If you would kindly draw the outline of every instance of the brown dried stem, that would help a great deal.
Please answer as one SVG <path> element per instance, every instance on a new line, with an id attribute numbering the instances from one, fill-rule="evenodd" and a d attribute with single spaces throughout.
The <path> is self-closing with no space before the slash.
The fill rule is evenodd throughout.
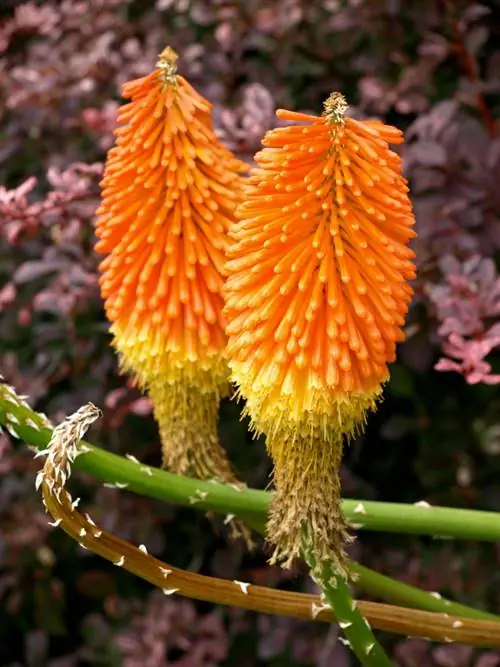
<path id="1" fill-rule="evenodd" d="M 77 454 L 76 445 L 85 430 L 100 414 L 94 405 L 83 407 L 54 430 L 47 453 L 47 459 L 39 478 L 45 505 L 57 524 L 84 547 L 162 589 L 167 596 L 176 593 L 187 597 L 219 604 L 230 605 L 263 613 L 330 622 L 335 620 L 331 610 L 320 596 L 276 590 L 242 582 L 225 580 L 189 572 L 176 568 L 157 559 L 147 553 L 145 547 L 137 547 L 98 527 L 88 514 L 84 515 L 75 510 L 78 504 L 66 490 L 65 485 L 71 471 L 70 464 Z M 485 647 L 500 647 L 500 623 L 434 613 L 370 602 L 358 602 L 359 609 L 374 629 L 389 631 L 400 634 L 426 638 L 437 641 L 456 642 Z"/>

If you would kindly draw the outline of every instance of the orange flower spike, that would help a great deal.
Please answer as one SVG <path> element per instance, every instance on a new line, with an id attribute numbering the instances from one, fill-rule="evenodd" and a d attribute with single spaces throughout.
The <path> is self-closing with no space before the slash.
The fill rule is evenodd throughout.
<path id="1" fill-rule="evenodd" d="M 102 204 L 98 212 L 96 250 L 107 255 L 101 264 L 101 289 L 114 340 L 124 370 L 132 373 L 151 398 L 161 434 L 164 466 L 176 472 L 208 478 L 215 476 L 234 483 L 235 477 L 217 438 L 218 400 L 228 392 L 228 369 L 224 356 L 225 338 L 221 294 L 228 228 L 234 217 L 234 209 L 242 198 L 242 173 L 248 170 L 216 138 L 211 118 L 211 106 L 176 70 L 177 55 L 168 46 L 160 56 L 156 68 L 151 74 L 123 85 L 123 95 L 131 100 L 121 108 L 115 146 L 109 152 L 103 181 Z"/>
<path id="2" fill-rule="evenodd" d="M 275 495 L 268 525 L 268 537 L 275 547 L 272 561 L 292 562 L 305 540 L 319 560 L 332 557 L 340 571 L 346 573 L 344 547 L 349 538 L 341 513 L 339 473 L 344 435 L 349 438 L 362 429 L 368 411 L 374 408 L 389 374 L 387 364 L 394 360 L 396 343 L 404 338 L 402 328 L 412 293 L 408 280 L 414 278 L 413 251 L 408 248 L 414 218 L 399 158 L 387 144 L 403 142 L 401 131 L 376 121 L 357 121 L 345 116 L 347 105 L 344 96 L 334 92 L 326 101 L 321 118 L 279 109 L 278 118 L 301 123 L 268 131 L 237 213 L 240 221 L 231 226 L 227 281 L 224 290 L 230 367 L 256 431 L 267 435 L 267 445 L 274 462 Z"/>

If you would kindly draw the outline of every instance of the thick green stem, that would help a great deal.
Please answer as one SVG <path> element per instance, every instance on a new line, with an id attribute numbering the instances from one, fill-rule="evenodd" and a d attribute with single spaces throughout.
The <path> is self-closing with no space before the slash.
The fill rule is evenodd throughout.
<path id="1" fill-rule="evenodd" d="M 436 593 L 429 593 L 408 584 L 403 583 L 381 574 L 359 564 L 351 561 L 350 570 L 357 578 L 356 583 L 363 590 L 386 601 L 412 608 L 481 620 L 499 621 L 499 617 L 493 614 L 449 600 Z"/>
<path id="2" fill-rule="evenodd" d="M 156 468 L 142 465 L 100 449 L 82 441 L 86 455 L 78 458 L 75 464 L 78 468 L 106 482 L 126 485 L 129 491 L 181 505 L 197 504 L 197 508 L 204 511 L 238 515 L 246 519 L 258 521 L 267 515 L 271 494 L 264 491 L 242 488 L 178 476 Z M 500 541 L 500 522 L 497 513 L 481 511 L 428 506 L 424 503 L 412 505 L 359 500 L 343 500 L 342 506 L 345 517 L 357 529 L 425 535 L 436 537 L 491 541 Z M 7 425 L 12 433 L 38 449 L 48 446 L 51 430 L 41 425 L 40 418 L 28 406 L 18 405 L 5 400 L 5 388 L 0 385 L 0 425 Z M 35 429 L 30 423 L 38 424 Z M 15 422 L 9 419 L 13 414 Z"/>
<path id="3" fill-rule="evenodd" d="M 357 604 L 351 594 L 348 582 L 328 564 L 317 564 L 315 557 L 309 552 L 305 552 L 304 557 L 314 575 L 315 581 L 321 588 L 326 601 L 334 613 L 341 632 L 345 635 L 344 644 L 349 645 L 364 667 L 392 667 L 392 663 L 373 633 L 368 622 L 357 608 Z"/>

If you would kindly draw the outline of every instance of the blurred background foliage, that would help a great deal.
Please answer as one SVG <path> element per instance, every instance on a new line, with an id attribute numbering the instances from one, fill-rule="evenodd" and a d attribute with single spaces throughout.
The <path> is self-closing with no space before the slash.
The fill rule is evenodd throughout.
<path id="1" fill-rule="evenodd" d="M 320 113 L 322 101 L 333 89 L 346 94 L 356 116 L 376 116 L 407 131 L 407 144 L 401 149 L 411 185 L 419 235 L 415 243 L 419 273 L 405 341 L 382 404 L 365 432 L 346 452 L 343 473 L 344 496 L 412 503 L 418 501 L 500 511 L 500 362 L 500 279 L 497 271 L 500 236 L 500 3 L 459 0 L 210 0 L 71 0 L 35 2 L 3 1 L 0 10 L 0 373 L 55 422 L 90 400 L 104 409 L 104 417 L 90 438 L 110 450 L 160 464 L 159 442 L 149 403 L 117 369 L 98 290 L 97 259 L 93 252 L 93 216 L 99 197 L 98 183 L 106 151 L 111 145 L 122 82 L 149 72 L 167 42 L 181 54 L 181 71 L 214 105 L 214 118 L 222 139 L 242 158 L 251 161 L 265 131 L 274 126 L 277 106 Z M 48 523 L 33 483 L 39 464 L 28 451 L 0 435 L 0 665 L 33 667 L 114 666 L 138 667 L 285 666 L 349 667 L 355 661 L 337 641 L 335 629 L 169 598 L 80 548 Z M 248 555 L 241 545 L 230 545 L 203 516 L 104 486 L 80 474 L 73 483 L 85 506 L 106 527 L 176 565 L 201 572 L 287 588 L 313 590 L 304 574 L 267 568 L 265 548 Z M 500 613 L 499 546 L 363 533 L 351 550 L 354 558 L 402 580 Z M 383 639 L 400 667 L 499 667 L 500 654 L 388 637 Z M 252 441 L 234 403 L 225 402 L 221 411 L 221 437 L 242 477 L 252 486 L 265 488 L 270 468 L 262 441 Z"/>

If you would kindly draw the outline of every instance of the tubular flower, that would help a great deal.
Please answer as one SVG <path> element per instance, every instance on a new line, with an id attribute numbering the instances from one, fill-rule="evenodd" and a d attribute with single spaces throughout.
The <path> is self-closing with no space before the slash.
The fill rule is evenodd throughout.
<path id="1" fill-rule="evenodd" d="M 344 436 L 351 437 L 363 427 L 368 409 L 374 408 L 388 374 L 387 364 L 394 360 L 396 343 L 404 338 L 402 328 L 412 293 L 408 280 L 414 277 L 413 252 L 407 247 L 414 220 L 400 159 L 387 144 L 403 142 L 401 131 L 375 120 L 357 121 L 345 116 L 347 105 L 343 96 L 335 92 L 327 99 L 322 117 L 278 110 L 278 118 L 301 123 L 268 131 L 246 187 L 245 200 L 236 213 L 239 220 L 230 229 L 231 244 L 226 265 L 228 276 L 224 289 L 228 357 L 234 379 L 256 432 L 265 433 L 274 465 L 275 494 L 268 525 L 268 537 L 275 546 L 272 562 L 283 560 L 287 566 L 304 545 L 313 549 L 319 559 L 331 558 L 345 574 L 344 546 L 349 537 L 340 510 L 339 470 Z"/>
<path id="2" fill-rule="evenodd" d="M 109 151 L 102 186 L 102 205 L 98 211 L 96 251 L 108 255 L 101 263 L 101 289 L 116 348 L 120 355 L 123 370 L 131 372 L 151 398 L 160 430 L 164 466 L 178 473 L 235 481 L 230 465 L 216 437 L 219 399 L 228 392 L 228 370 L 224 355 L 226 340 L 222 315 L 222 290 L 228 226 L 234 217 L 234 209 L 242 195 L 242 171 L 248 170 L 216 138 L 211 118 L 211 105 L 181 76 L 176 74 L 176 55 L 168 46 L 160 56 L 155 71 L 144 77 L 123 85 L 123 96 L 131 100 L 120 109 L 116 145 Z"/>

